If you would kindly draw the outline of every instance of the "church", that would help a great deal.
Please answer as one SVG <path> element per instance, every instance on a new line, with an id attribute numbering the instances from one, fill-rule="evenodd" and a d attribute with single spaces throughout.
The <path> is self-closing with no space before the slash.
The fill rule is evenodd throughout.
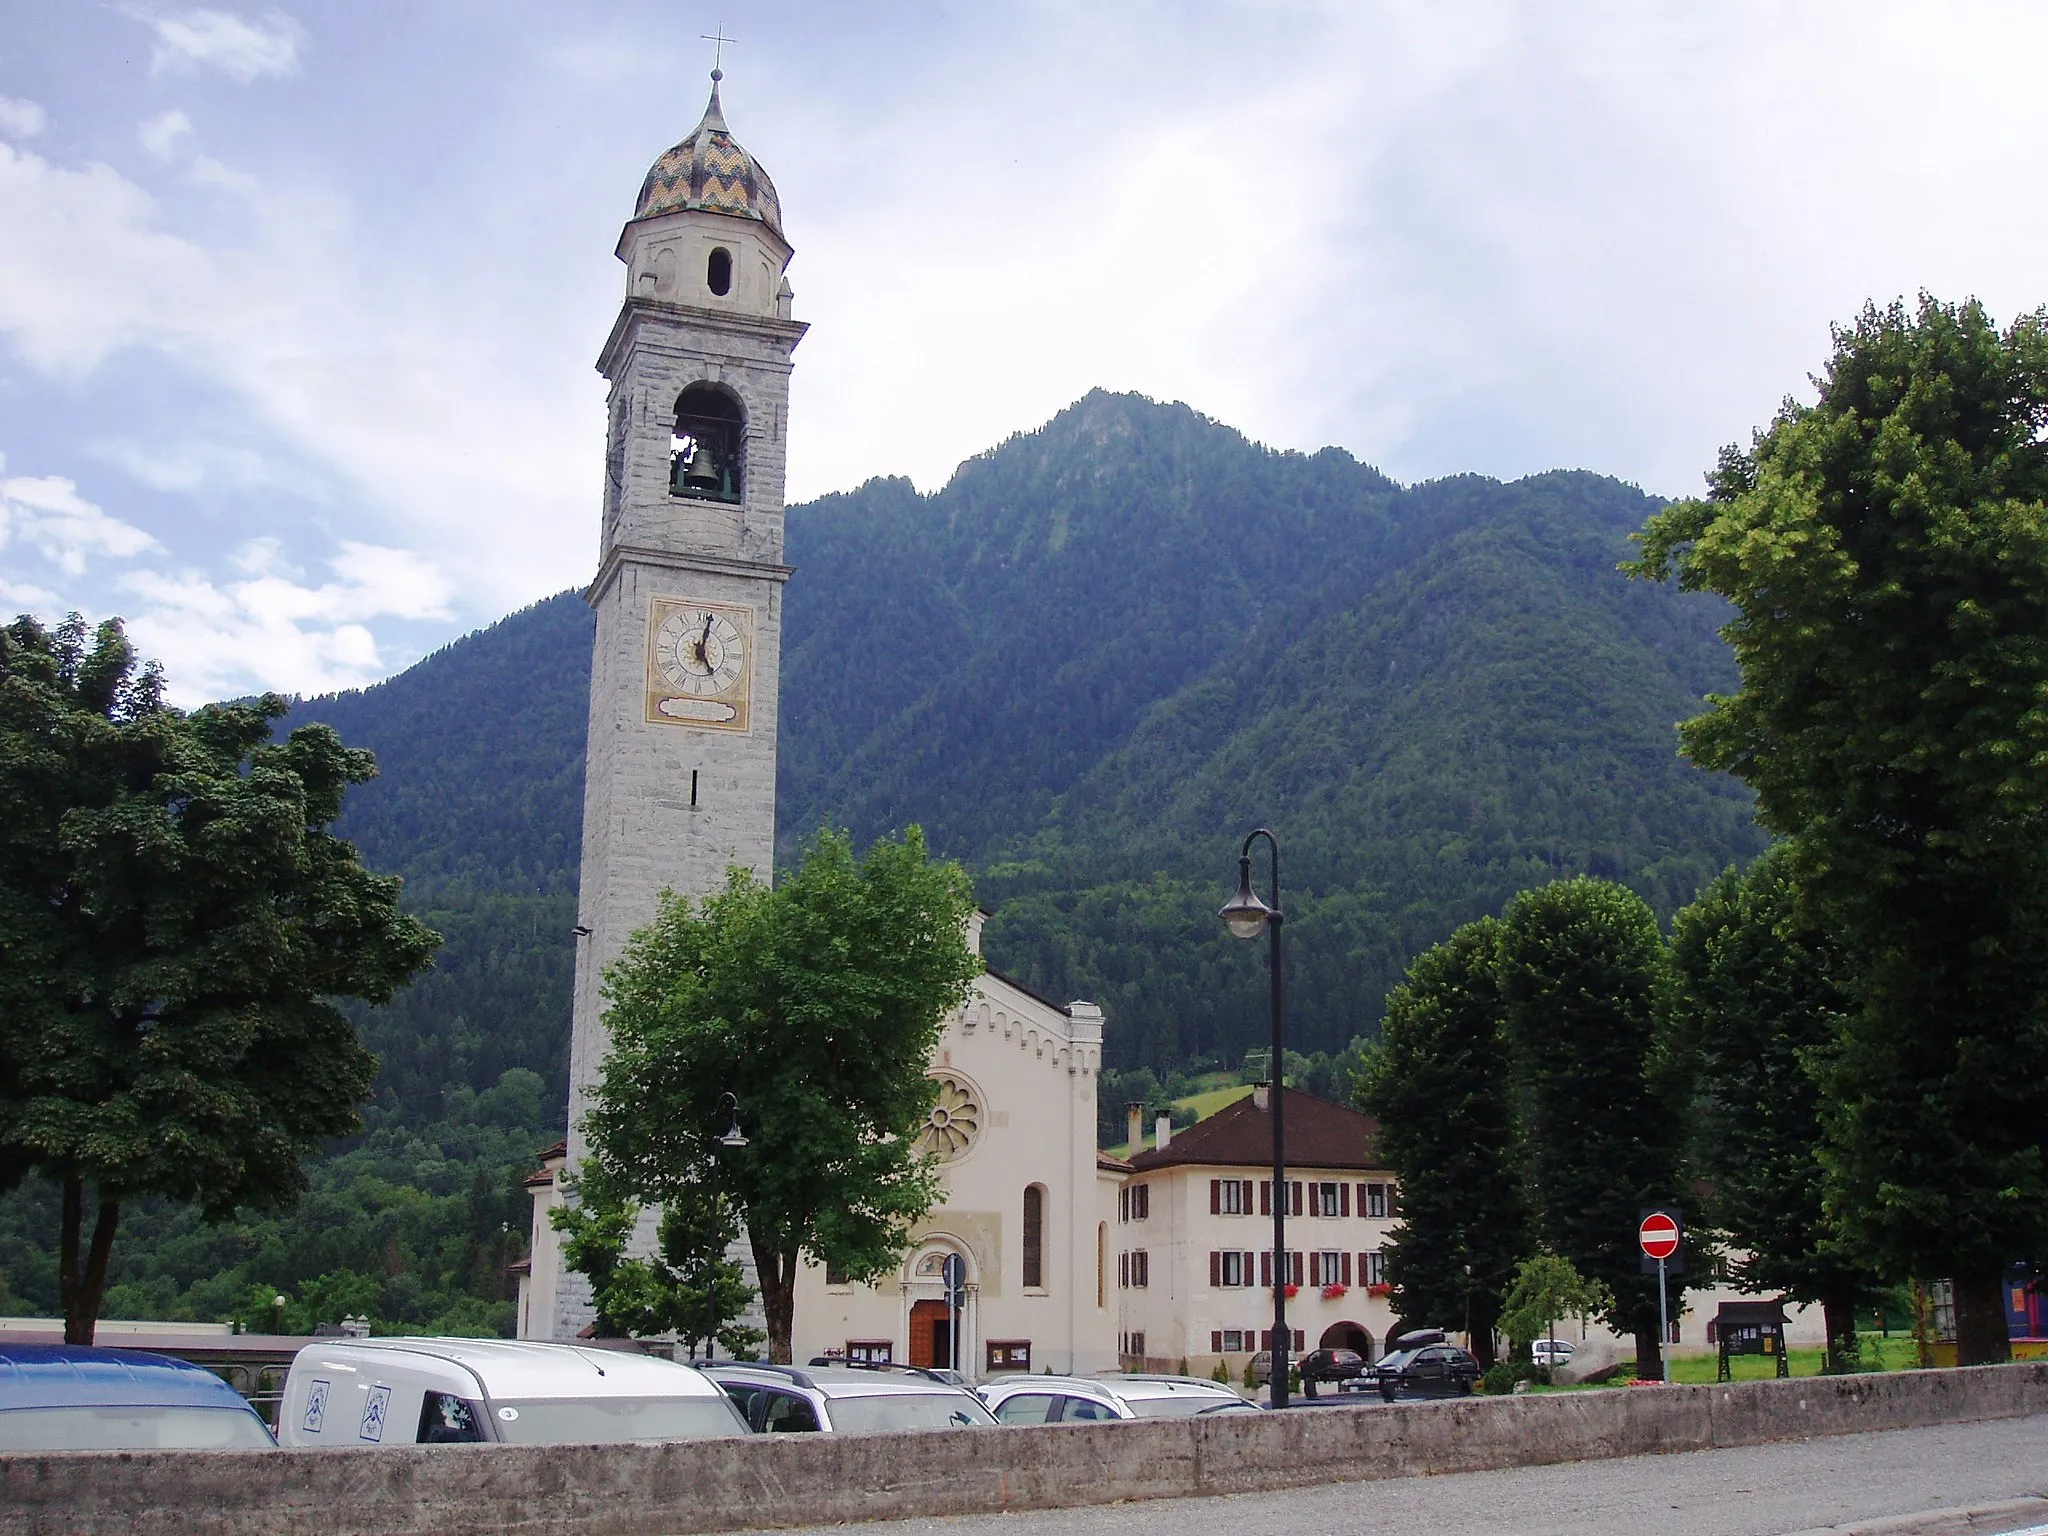
<path id="1" fill-rule="evenodd" d="M 774 845 L 780 639 L 785 586 L 797 574 L 782 562 L 789 375 L 806 325 L 794 319 L 782 209 L 771 179 L 728 130 L 713 69 L 710 100 L 697 128 L 653 163 L 615 249 L 626 270 L 626 296 L 597 364 L 610 386 L 597 572 L 585 595 L 597 615 L 590 692 L 567 1140 L 528 1183 L 534 1198 L 532 1246 L 518 1307 L 520 1337 L 573 1338 L 593 1320 L 586 1281 L 563 1267 L 548 1213 L 562 1198 L 557 1175 L 585 1156 L 579 1127 L 607 1049 L 600 982 L 633 931 L 653 919 L 663 889 L 699 896 L 721 888 L 729 865 L 770 877 Z M 929 1070 L 940 1093 L 922 1140 L 940 1162 L 946 1189 L 893 1279 L 854 1287 L 811 1265 L 798 1283 L 793 1344 L 799 1360 L 818 1355 L 953 1366 L 971 1375 L 1023 1367 L 1092 1371 L 1117 1365 L 1108 1235 L 1124 1164 L 1097 1156 L 1095 1105 L 1104 1020 L 1091 1003 L 1055 1004 L 991 972 L 946 1025 Z"/>

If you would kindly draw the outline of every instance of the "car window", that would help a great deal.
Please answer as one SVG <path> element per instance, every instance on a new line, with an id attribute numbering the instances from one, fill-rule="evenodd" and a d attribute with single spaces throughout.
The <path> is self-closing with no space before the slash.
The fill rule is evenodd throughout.
<path id="1" fill-rule="evenodd" d="M 820 1428 L 815 1410 L 808 1400 L 786 1393 L 763 1391 L 756 1407 L 754 1421 L 760 1433 L 817 1432 Z"/>
<path id="2" fill-rule="evenodd" d="M 1225 1393 L 1188 1393 L 1169 1396 L 1128 1398 L 1129 1405 L 1136 1416 L 1144 1419 L 1192 1417 L 1227 1400 Z"/>
<path id="3" fill-rule="evenodd" d="M 1013 1425 L 1022 1424 L 1040 1424 L 1053 1421 L 1060 1399 L 1049 1394 L 1037 1393 L 1019 1393 L 1006 1398 L 993 1412 L 1000 1423 Z"/>
<path id="4" fill-rule="evenodd" d="M 935 1393 L 884 1394 L 832 1398 L 829 1410 L 835 1430 L 852 1433 L 870 1433 L 894 1431 L 986 1426 L 998 1422 L 978 1400 L 964 1393 Z"/>
<path id="5" fill-rule="evenodd" d="M 0 1411 L 0 1451 L 175 1449 L 266 1449 L 275 1445 L 260 1418 L 239 1407 L 95 1407 L 69 1406 Z"/>
<path id="6" fill-rule="evenodd" d="M 1108 1421 L 1117 1419 L 1118 1415 L 1110 1405 L 1091 1399 L 1069 1395 L 1064 1400 L 1061 1422 L 1090 1421 Z"/>
<path id="7" fill-rule="evenodd" d="M 747 1432 L 746 1424 L 724 1398 L 705 1397 L 617 1398 L 506 1401 L 494 1404 L 498 1435 L 507 1442 L 534 1444 L 613 1443 L 739 1436 Z"/>
<path id="8" fill-rule="evenodd" d="M 481 1411 L 475 1404 L 450 1394 L 430 1391 L 425 1393 L 415 1441 L 422 1444 L 480 1443 L 488 1440 Z"/>
<path id="9" fill-rule="evenodd" d="M 1380 1369 L 1391 1371 L 1398 1370 L 1409 1364 L 1414 1358 L 1414 1351 L 1395 1351 L 1383 1357 L 1378 1363 Z"/>

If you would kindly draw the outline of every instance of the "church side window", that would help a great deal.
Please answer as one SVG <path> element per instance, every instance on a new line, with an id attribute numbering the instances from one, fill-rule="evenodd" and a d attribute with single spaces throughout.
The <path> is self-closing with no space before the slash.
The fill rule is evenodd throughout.
<path id="1" fill-rule="evenodd" d="M 709 254 L 707 261 L 706 280 L 708 288 L 714 295 L 723 296 L 728 295 L 732 287 L 733 265 L 731 253 L 723 248 L 714 248 Z"/>
<path id="2" fill-rule="evenodd" d="M 1028 1289 L 1044 1288 L 1044 1214 L 1045 1192 L 1043 1186 L 1033 1185 L 1025 1188 L 1023 1207 L 1023 1285 Z"/>
<path id="3" fill-rule="evenodd" d="M 735 503 L 742 499 L 744 416 L 739 403 L 728 391 L 705 382 L 688 386 L 678 398 L 671 442 L 670 492 L 671 496 Z"/>

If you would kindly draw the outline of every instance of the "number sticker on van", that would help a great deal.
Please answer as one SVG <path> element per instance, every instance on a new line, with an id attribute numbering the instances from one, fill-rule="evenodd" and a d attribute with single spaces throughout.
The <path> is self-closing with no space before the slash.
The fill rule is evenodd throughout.
<path id="1" fill-rule="evenodd" d="M 359 1439 L 371 1442 L 381 1442 L 392 1388 L 386 1384 L 371 1388 L 362 1416 L 359 1429 Z"/>
<path id="2" fill-rule="evenodd" d="M 325 1379 L 314 1379 L 310 1385 L 305 1411 L 302 1421 L 302 1431 L 312 1434 L 321 1434 L 324 1421 L 324 1414 L 331 1383 Z"/>

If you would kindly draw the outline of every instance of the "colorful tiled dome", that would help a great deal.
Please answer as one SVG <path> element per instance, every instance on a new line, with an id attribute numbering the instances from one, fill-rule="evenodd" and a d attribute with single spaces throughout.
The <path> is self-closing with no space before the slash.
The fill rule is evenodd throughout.
<path id="1" fill-rule="evenodd" d="M 723 72 L 713 69 L 711 95 L 704 116 L 693 132 L 655 161 L 640 190 L 635 218 L 646 218 L 683 210 L 701 210 L 761 220 L 780 235 L 781 216 L 778 196 L 765 170 L 734 140 L 722 116 L 718 86 Z"/>

